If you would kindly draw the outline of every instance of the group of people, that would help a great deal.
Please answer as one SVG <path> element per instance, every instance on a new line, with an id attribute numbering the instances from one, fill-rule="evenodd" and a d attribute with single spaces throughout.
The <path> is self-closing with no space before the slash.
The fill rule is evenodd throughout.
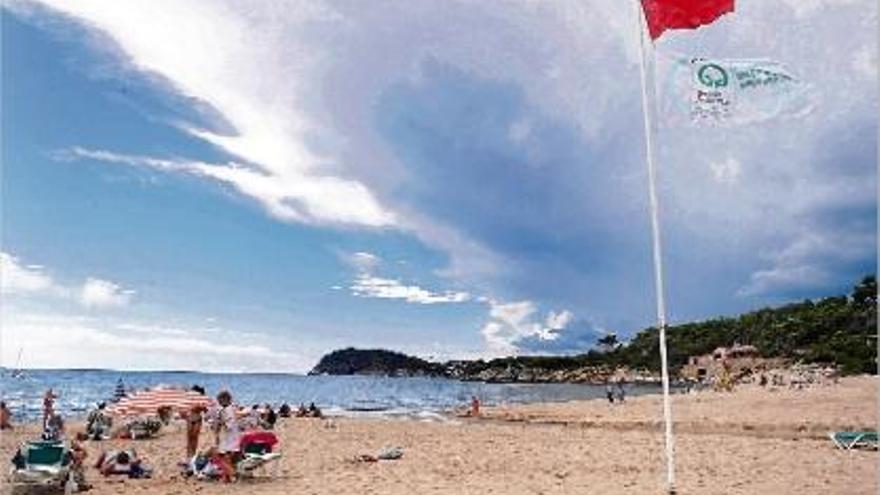
<path id="1" fill-rule="evenodd" d="M 322 411 L 313 403 L 307 408 L 302 403 L 295 413 L 287 403 L 282 404 L 277 411 L 269 404 L 260 405 L 254 404 L 249 409 L 235 405 L 231 393 L 224 389 L 216 395 L 217 407 L 210 410 L 203 406 L 196 406 L 183 413 L 187 423 L 186 455 L 188 460 L 183 464 L 190 474 L 196 474 L 207 467 L 216 467 L 217 471 L 216 475 L 223 481 L 231 481 L 236 475 L 235 466 L 242 460 L 241 445 L 244 438 L 262 435 L 275 438 L 271 432 L 275 427 L 279 418 L 285 418 L 294 415 L 298 417 L 322 417 Z M 213 434 L 213 442 L 205 452 L 199 452 L 200 437 L 203 425 L 207 425 Z M 194 390 L 204 394 L 202 387 L 193 387 Z"/>
<path id="2" fill-rule="evenodd" d="M 617 381 L 615 385 L 610 382 L 606 383 L 606 397 L 610 404 L 614 404 L 615 400 L 619 403 L 624 403 L 625 401 L 626 392 L 622 381 Z"/>
<path id="3" fill-rule="evenodd" d="M 234 405 L 232 394 L 225 390 L 216 395 L 216 407 L 209 408 L 205 405 L 197 405 L 185 411 L 178 411 L 186 423 L 186 453 L 188 461 L 199 456 L 200 437 L 204 426 L 214 435 L 207 453 L 220 467 L 219 478 L 230 482 L 236 474 L 235 466 L 241 459 L 241 438 L 255 435 L 274 436 L 271 432 L 280 418 L 291 417 L 322 418 L 324 413 L 314 403 L 302 404 L 295 410 L 286 402 L 276 410 L 269 404 L 260 405 L 256 404 L 249 408 Z M 113 419 L 107 408 L 107 402 L 99 402 L 86 418 L 84 431 L 68 439 L 68 444 L 76 465 L 78 484 L 84 487 L 83 464 L 86 454 L 82 441 L 88 440 L 102 440 L 110 437 Z M 65 425 L 62 416 L 56 409 L 57 393 L 51 388 L 44 393 L 42 400 L 42 441 L 65 441 Z M 98 464 L 100 472 L 113 474 L 121 466 L 138 466 L 137 458 L 127 450 L 104 452 Z M 4 402 L 0 402 L 0 429 L 12 429 L 12 414 Z M 125 395 L 120 381 L 113 400 L 118 400 Z M 194 385 L 191 390 L 205 396 L 205 389 Z"/>

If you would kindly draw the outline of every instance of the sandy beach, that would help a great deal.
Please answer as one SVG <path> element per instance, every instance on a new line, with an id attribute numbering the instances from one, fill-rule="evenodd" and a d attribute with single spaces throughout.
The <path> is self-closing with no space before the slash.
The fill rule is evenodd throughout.
<path id="1" fill-rule="evenodd" d="M 183 457 L 183 425 L 172 425 L 154 440 L 87 442 L 91 463 L 102 450 L 131 444 L 157 469 L 153 479 L 103 478 L 91 467 L 87 474 L 95 495 L 136 493 L 153 494 L 299 493 L 426 494 L 562 494 L 566 493 L 635 494 L 663 493 L 664 465 L 659 396 L 630 398 L 624 405 L 612 405 L 600 400 L 487 408 L 482 419 L 451 418 L 447 421 L 422 421 L 411 419 L 287 419 L 279 426 L 283 455 L 276 477 L 250 480 L 231 485 L 183 479 L 174 465 Z M 878 453 L 874 451 L 837 451 L 825 435 L 829 430 L 877 428 L 877 380 L 871 377 L 853 377 L 831 385 L 798 390 L 743 387 L 732 393 L 704 392 L 675 396 L 673 404 L 676 419 L 678 492 L 682 494 L 869 494 L 878 491 Z M 35 427 L 24 427 L 3 435 L 0 453 L 8 461 L 19 442 L 36 434 Z M 374 454 L 385 446 L 399 446 L 406 452 L 401 460 L 366 463 L 353 461 L 359 454 Z M 202 442 L 207 445 L 211 438 L 203 433 Z"/>

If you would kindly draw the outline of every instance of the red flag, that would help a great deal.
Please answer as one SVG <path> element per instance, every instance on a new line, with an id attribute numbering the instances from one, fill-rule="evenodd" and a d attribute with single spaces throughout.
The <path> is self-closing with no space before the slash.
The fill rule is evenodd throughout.
<path id="1" fill-rule="evenodd" d="M 642 4 L 646 18 L 651 39 L 658 39 L 666 29 L 692 29 L 709 24 L 721 16 L 734 10 L 734 0 L 642 0 Z"/>

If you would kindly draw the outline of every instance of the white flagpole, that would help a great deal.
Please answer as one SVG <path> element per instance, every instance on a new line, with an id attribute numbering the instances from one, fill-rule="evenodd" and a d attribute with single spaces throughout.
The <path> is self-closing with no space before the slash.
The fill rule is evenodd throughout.
<path id="1" fill-rule="evenodd" d="M 646 39 L 647 27 L 644 21 L 641 0 L 635 0 L 640 51 L 640 68 L 642 88 L 642 98 L 644 119 L 645 149 L 647 164 L 652 233 L 654 276 L 656 299 L 656 307 L 659 330 L 659 345 L 661 357 L 661 372 L 663 395 L 663 409 L 665 429 L 665 441 L 667 465 L 667 489 L 669 494 L 675 494 L 674 443 L 669 385 L 666 338 L 666 329 L 667 325 L 664 290 L 658 195 L 656 189 L 655 144 L 656 132 L 654 117 L 656 95 L 653 42 Z"/>

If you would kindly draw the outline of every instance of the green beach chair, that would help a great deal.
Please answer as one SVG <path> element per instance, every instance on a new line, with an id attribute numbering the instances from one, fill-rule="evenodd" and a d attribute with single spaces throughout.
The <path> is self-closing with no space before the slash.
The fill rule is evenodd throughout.
<path id="1" fill-rule="evenodd" d="M 62 486 L 67 480 L 70 473 L 71 456 L 67 445 L 59 441 L 31 441 L 22 445 L 19 450 L 21 456 L 19 465 L 14 467 L 10 477 L 13 485 L 51 485 Z"/>
<path id="2" fill-rule="evenodd" d="M 829 437 L 838 449 L 845 450 L 850 450 L 860 448 L 869 448 L 878 449 L 878 431 L 843 431 L 841 432 L 829 432 Z"/>

